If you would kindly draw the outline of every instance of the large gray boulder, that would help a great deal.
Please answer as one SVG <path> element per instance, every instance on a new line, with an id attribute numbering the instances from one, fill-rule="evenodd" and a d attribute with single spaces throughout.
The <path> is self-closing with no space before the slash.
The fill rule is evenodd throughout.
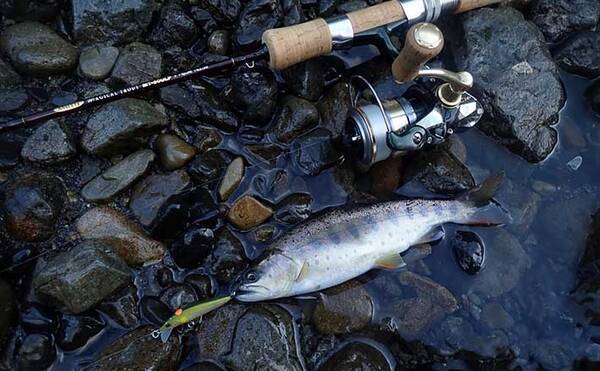
<path id="1" fill-rule="evenodd" d="M 86 241 L 66 252 L 64 252 L 47 262 L 42 261 L 34 273 L 33 285 L 38 295 L 47 303 L 65 312 L 76 314 L 81 313 L 92 308 L 106 297 L 131 280 L 130 270 L 122 259 L 114 253 L 110 246 L 100 242 Z"/>
<path id="2" fill-rule="evenodd" d="M 77 66 L 79 53 L 78 49 L 62 38 L 49 27 L 43 24 L 35 22 L 23 22 L 8 27 L 0 36 L 0 49 L 9 56 L 14 67 L 21 73 L 34 76 L 42 77 L 54 74 L 59 74 L 69 72 Z"/>
<path id="3" fill-rule="evenodd" d="M 140 37 L 147 29 L 152 19 L 152 15 L 155 8 L 155 0 L 125 0 L 117 1 L 95 0 L 71 0 L 71 18 L 73 29 L 73 35 L 79 44 L 91 44 L 97 42 L 119 44 L 130 42 Z"/>
<path id="4" fill-rule="evenodd" d="M 106 105 L 91 115 L 82 133 L 81 142 L 82 147 L 90 154 L 109 156 L 123 152 L 146 144 L 148 136 L 161 130 L 167 123 L 166 116 L 148 103 L 141 100 L 126 98 Z"/>
<path id="5" fill-rule="evenodd" d="M 557 133 L 551 126 L 557 122 L 559 112 L 565 101 L 565 94 L 558 73 L 558 69 L 551 57 L 542 34 L 532 23 L 525 20 L 519 11 L 508 7 L 496 9 L 487 8 L 468 13 L 461 17 L 457 25 L 461 30 L 461 37 L 457 37 L 453 50 L 456 64 L 459 69 L 471 72 L 475 80 L 474 94 L 480 98 L 486 113 L 478 127 L 514 152 L 531 162 L 539 162 L 546 158 L 557 143 Z"/>

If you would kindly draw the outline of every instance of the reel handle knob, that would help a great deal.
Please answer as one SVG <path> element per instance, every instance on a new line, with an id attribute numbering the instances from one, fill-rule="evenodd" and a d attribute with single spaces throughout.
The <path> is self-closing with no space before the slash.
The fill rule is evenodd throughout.
<path id="1" fill-rule="evenodd" d="M 394 61 L 392 65 L 392 73 L 396 81 L 401 83 L 411 81 L 417 77 L 423 65 L 431 59 L 439 55 L 444 45 L 444 38 L 440 29 L 436 26 L 430 23 L 420 23 L 411 27 L 407 33 L 405 43 L 403 48 L 398 56 Z"/>

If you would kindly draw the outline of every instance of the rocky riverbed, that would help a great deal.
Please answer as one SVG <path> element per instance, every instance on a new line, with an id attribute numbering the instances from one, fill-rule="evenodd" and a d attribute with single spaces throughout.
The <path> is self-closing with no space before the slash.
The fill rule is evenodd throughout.
<path id="1" fill-rule="evenodd" d="M 487 110 L 479 128 L 453 137 L 445 145 L 375 165 L 367 174 L 358 172 L 330 144 L 341 133 L 350 104 L 347 75 L 359 73 L 370 79 L 383 96 L 393 96 L 398 90 L 389 73 L 389 60 L 379 56 L 349 72 L 323 57 L 274 74 L 264 63 L 236 68 L 232 73 L 190 81 L 28 128 L 0 134 L 0 369 L 304 370 L 378 370 L 438 368 L 507 369 L 594 369 L 600 362 L 600 316 L 598 260 L 600 255 L 600 4 L 595 0 L 535 0 L 475 11 L 441 22 L 448 41 L 441 60 L 448 68 L 469 70 L 475 77 L 474 93 Z M 380 2 L 376 0 L 120 0 L 0 0 L 0 121 L 57 106 L 209 62 L 255 50 L 265 29 L 340 14 Z M 304 300 L 289 299 L 252 305 L 230 304 L 206 316 L 202 322 L 178 332 L 165 344 L 149 336 L 175 309 L 227 291 L 232 280 L 268 249 L 271 242 L 295 225 L 328 208 L 400 197 L 456 195 L 501 169 L 507 176 L 497 200 L 512 214 L 513 224 L 497 230 L 448 226 L 443 242 L 410 250 L 405 271 L 375 271 Z M 484 245 L 472 241 L 475 232 Z M 359 51 L 351 58 L 365 58 Z"/>

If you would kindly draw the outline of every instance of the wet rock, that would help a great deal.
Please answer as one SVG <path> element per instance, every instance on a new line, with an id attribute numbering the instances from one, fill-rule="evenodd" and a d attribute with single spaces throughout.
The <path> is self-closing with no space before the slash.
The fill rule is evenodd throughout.
<path id="1" fill-rule="evenodd" d="M 384 355 L 379 350 L 372 346 L 361 342 L 353 342 L 343 347 L 328 358 L 320 369 L 324 371 L 345 370 L 362 370 L 385 371 L 391 371 L 392 368 Z"/>
<path id="2" fill-rule="evenodd" d="M 0 58 L 0 88 L 7 88 L 16 86 L 21 83 L 21 78 L 14 70 L 11 65 Z"/>
<path id="3" fill-rule="evenodd" d="M 573 367 L 573 359 L 575 359 L 575 355 L 572 350 L 567 347 L 562 340 L 538 339 L 532 344 L 533 348 L 532 355 L 535 360 L 539 362 L 541 368 L 549 370 L 569 369 Z"/>
<path id="4" fill-rule="evenodd" d="M 155 155 L 151 150 L 141 150 L 128 156 L 93 179 L 83 187 L 81 194 L 86 200 L 96 202 L 105 201 L 110 199 L 127 188 L 141 176 L 145 173 L 150 165 L 154 161 Z"/>
<path id="5" fill-rule="evenodd" d="M 136 40 L 145 32 L 152 19 L 152 15 L 155 8 L 155 0 L 129 0 L 116 3 L 109 3 L 103 0 L 71 0 L 71 18 L 73 35 L 79 44 L 105 43 L 122 44 Z"/>
<path id="6" fill-rule="evenodd" d="M 329 131 L 321 128 L 317 128 L 309 133 L 298 138 L 292 143 L 291 152 L 293 154 L 292 161 L 297 170 L 306 175 L 316 176 L 326 169 L 334 166 L 339 162 L 340 156 L 335 150 L 331 143 L 331 135 Z"/>
<path id="7" fill-rule="evenodd" d="M 79 63 L 79 71 L 81 75 L 91 80 L 102 80 L 108 77 L 116 62 L 119 55 L 119 49 L 115 47 L 96 45 L 83 50 L 80 56 Z"/>
<path id="8" fill-rule="evenodd" d="M 0 49 L 10 57 L 13 65 L 20 73 L 35 76 L 42 77 L 54 74 L 59 74 L 66 73 L 74 69 L 77 64 L 79 53 L 77 49 L 59 36 L 49 27 L 40 23 L 34 22 L 22 22 L 9 27 L 0 35 Z"/>
<path id="9" fill-rule="evenodd" d="M 24 328 L 30 332 L 39 332 L 54 333 L 58 325 L 57 316 L 46 308 L 38 304 L 30 303 L 20 309 L 20 322 Z"/>
<path id="10" fill-rule="evenodd" d="M 315 101 L 323 94 L 325 82 L 322 62 L 318 60 L 312 59 L 311 60 L 295 65 L 284 70 L 282 73 L 288 86 L 292 92 L 300 97 L 311 101 Z"/>
<path id="11" fill-rule="evenodd" d="M 395 191 L 399 187 L 403 172 L 403 158 L 390 158 L 386 160 L 375 164 L 369 170 L 369 175 L 372 182 L 371 187 L 371 191 L 376 194 L 387 193 Z"/>
<path id="12" fill-rule="evenodd" d="M 136 326 L 139 320 L 139 314 L 137 292 L 135 285 L 129 285 L 126 287 L 111 295 L 98 306 L 98 309 L 107 314 L 111 319 L 115 321 L 121 326 L 128 328 Z"/>
<path id="13" fill-rule="evenodd" d="M 146 44 L 135 42 L 123 48 L 116 62 L 111 74 L 110 80 L 111 86 L 120 87 L 131 86 L 159 78 L 161 76 L 162 64 L 162 56 L 156 49 Z"/>
<path id="14" fill-rule="evenodd" d="M 173 242 L 170 248 L 171 255 L 178 266 L 185 268 L 194 268 L 200 265 L 203 260 L 210 254 L 214 247 L 215 241 L 214 233 L 211 229 L 200 227 L 193 227 L 186 231 L 182 237 Z"/>
<path id="15" fill-rule="evenodd" d="M 586 97 L 593 110 L 598 114 L 600 114 L 600 81 L 595 81 L 586 91 Z"/>
<path id="16" fill-rule="evenodd" d="M 168 134 L 162 134 L 157 137 L 156 144 L 161 162 L 164 168 L 168 170 L 176 170 L 186 165 L 196 154 L 196 148 L 183 140 L 177 136 Z"/>
<path id="17" fill-rule="evenodd" d="M 215 54 L 222 55 L 227 55 L 229 47 L 230 39 L 230 35 L 229 31 L 225 30 L 216 30 L 209 36 L 208 41 L 208 48 L 210 52 Z"/>
<path id="18" fill-rule="evenodd" d="M 396 306 L 395 315 L 397 322 L 396 327 L 399 333 L 405 338 L 410 339 L 427 330 L 433 323 L 442 319 L 445 315 L 453 312 L 458 309 L 457 301 L 449 290 L 428 278 L 416 274 L 411 272 L 405 271 L 400 274 L 400 283 L 406 286 L 413 288 L 416 292 L 416 297 L 401 300 Z"/>
<path id="19" fill-rule="evenodd" d="M 168 341 L 164 343 L 155 339 L 148 335 L 155 329 L 151 326 L 143 326 L 132 331 L 118 338 L 101 352 L 98 355 L 95 361 L 89 366 L 89 370 L 157 370 L 171 370 L 177 368 L 180 354 L 180 342 L 178 336 L 171 336 Z"/>
<path id="20" fill-rule="evenodd" d="M 96 241 L 86 241 L 46 262 L 39 263 L 32 284 L 38 295 L 46 302 L 64 312 L 77 314 L 92 308 L 110 294 L 131 281 L 131 272 L 123 260 L 113 252 L 110 245 Z"/>
<path id="21" fill-rule="evenodd" d="M 408 162 L 406 173 L 407 179 L 418 179 L 426 188 L 432 192 L 446 194 L 458 194 L 467 191 L 475 186 L 475 182 L 468 168 L 463 164 L 453 155 L 445 149 L 440 149 L 436 147 L 428 150 L 420 151 L 412 158 Z"/>
<path id="22" fill-rule="evenodd" d="M 452 242 L 452 247 L 455 259 L 462 270 L 470 274 L 476 274 L 483 268 L 485 260 L 485 251 L 483 243 L 479 237 L 479 236 L 472 232 L 466 231 L 457 231 Z"/>
<path id="23" fill-rule="evenodd" d="M 321 126 L 329 130 L 333 134 L 334 138 L 338 137 L 344 132 L 348 112 L 351 107 L 349 90 L 347 81 L 340 81 L 331 88 L 319 102 L 318 107 L 321 118 Z"/>
<path id="24" fill-rule="evenodd" d="M 23 131 L 9 131 L 0 133 L 0 169 L 5 169 L 13 167 L 18 164 L 21 157 L 22 148 L 28 137 Z"/>
<path id="25" fill-rule="evenodd" d="M 228 221 L 241 230 L 248 230 L 261 224 L 270 218 L 273 214 L 272 209 L 266 206 L 252 196 L 243 196 L 234 203 L 227 215 Z"/>
<path id="26" fill-rule="evenodd" d="M 40 370 L 48 368 L 53 363 L 56 356 L 56 353 L 52 339 L 48 336 L 43 334 L 31 334 L 26 336 L 22 343 L 17 356 L 18 365 L 20 370 Z"/>
<path id="27" fill-rule="evenodd" d="M 588 30 L 594 28 L 600 20 L 600 4 L 594 0 L 538 0 L 533 2 L 530 11 L 530 18 L 543 33 L 547 41 L 552 42 L 556 42 L 562 40 L 569 34 L 576 31 Z"/>
<path id="28" fill-rule="evenodd" d="M 193 144 L 197 149 L 199 153 L 203 153 L 207 151 L 212 148 L 216 147 L 222 142 L 222 138 L 217 129 L 210 127 L 200 126 L 196 126 L 194 135 Z"/>
<path id="29" fill-rule="evenodd" d="M 373 313 L 374 308 L 372 300 L 368 293 L 361 284 L 356 281 L 350 281 L 348 282 L 324 291 L 321 296 L 314 310 L 313 317 L 313 321 L 317 330 L 321 333 L 327 335 L 333 335 L 350 333 L 361 329 L 370 323 Z"/>
<path id="30" fill-rule="evenodd" d="M 221 181 L 218 190 L 220 200 L 223 201 L 227 200 L 231 194 L 235 191 L 241 182 L 244 175 L 244 161 L 242 157 L 238 157 L 229 164 Z"/>
<path id="31" fill-rule="evenodd" d="M 194 274 L 186 276 L 184 282 L 192 287 L 195 291 L 199 298 L 205 299 L 212 295 L 214 292 L 212 283 L 211 279 L 208 275 L 204 274 Z"/>
<path id="32" fill-rule="evenodd" d="M 162 48 L 166 48 L 175 45 L 185 48 L 190 47 L 198 35 L 198 30 L 192 18 L 188 16 L 183 7 L 177 1 L 172 1 L 163 6 L 161 10 L 159 19 L 157 23 L 154 27 L 150 35 L 150 40 L 152 44 L 157 45 Z"/>
<path id="33" fill-rule="evenodd" d="M 549 126 L 557 122 L 558 114 L 565 101 L 565 94 L 559 78 L 557 66 L 551 59 L 542 35 L 533 25 L 525 21 L 518 11 L 508 7 L 494 9 L 485 8 L 461 16 L 462 39 L 458 37 L 454 49 L 457 68 L 473 73 L 476 91 L 484 107 L 486 114 L 478 126 L 487 134 L 496 138 L 511 150 L 532 162 L 538 162 L 546 158 L 557 142 L 557 132 Z"/>
<path id="34" fill-rule="evenodd" d="M 209 11 L 212 16 L 221 23 L 230 24 L 236 22 L 241 9 L 240 1 L 236 0 L 200 0 L 199 3 L 201 7 Z"/>
<path id="35" fill-rule="evenodd" d="M 596 31 L 585 31 L 578 34 L 556 52 L 555 59 L 560 66 L 567 71 L 581 75 L 590 78 L 595 78 L 600 76 L 600 32 Z"/>
<path id="36" fill-rule="evenodd" d="M 75 147 L 65 129 L 58 121 L 51 120 L 38 127 L 34 132 L 27 140 L 24 145 L 21 152 L 22 157 L 31 162 L 46 163 L 55 163 L 63 161 L 73 156 L 76 152 Z"/>
<path id="37" fill-rule="evenodd" d="M 140 302 L 140 311 L 144 319 L 154 324 L 159 326 L 161 325 L 172 316 L 173 312 L 169 310 L 168 306 L 166 305 L 157 298 L 149 296 L 143 296 Z"/>
<path id="38" fill-rule="evenodd" d="M 196 85 L 192 87 L 186 88 L 180 85 L 172 85 L 160 89 L 160 98 L 164 104 L 185 114 L 191 118 L 205 120 L 220 129 L 229 132 L 234 131 L 239 125 L 237 117 L 222 104 L 220 99 L 214 89 L 208 86 Z"/>
<path id="39" fill-rule="evenodd" d="M 254 231 L 254 240 L 258 243 L 265 243 L 271 241 L 276 234 L 277 232 L 277 228 L 271 225 L 264 225 L 257 227 Z"/>
<path id="40" fill-rule="evenodd" d="M 288 143 L 317 125 L 319 121 L 319 113 L 316 107 L 311 103 L 306 100 L 292 96 L 286 96 L 283 101 L 274 123 L 274 130 L 276 138 L 281 142 Z"/>
<path id="41" fill-rule="evenodd" d="M 238 319 L 247 311 L 248 306 L 235 303 L 231 303 L 203 316 L 203 320 L 198 327 L 197 337 L 200 355 L 208 359 L 220 359 L 221 356 L 229 352 L 231 349 L 234 333 Z"/>
<path id="42" fill-rule="evenodd" d="M 481 320 L 489 327 L 495 329 L 510 329 L 514 325 L 514 321 L 510 314 L 506 312 L 502 306 L 498 303 L 489 303 L 482 309 L 481 316 Z"/>
<path id="43" fill-rule="evenodd" d="M 322 17 L 330 17 L 334 12 L 335 14 L 338 1 L 339 0 L 320 0 L 319 3 L 319 15 Z"/>
<path id="44" fill-rule="evenodd" d="M 162 287 L 168 287 L 172 285 L 173 285 L 174 281 L 173 273 L 169 268 L 165 267 L 164 267 L 157 270 L 155 275 L 156 279 L 156 282 Z"/>
<path id="45" fill-rule="evenodd" d="M 247 265 L 243 246 L 239 239 L 233 235 L 228 229 L 222 229 L 218 234 L 218 235 L 215 247 L 210 257 L 210 261 L 211 271 L 216 274 L 219 281 L 229 283 L 234 276 L 245 268 Z"/>
<path id="46" fill-rule="evenodd" d="M 179 285 L 177 286 L 172 286 L 166 289 L 162 292 L 160 296 L 160 300 L 168 306 L 171 312 L 175 312 L 178 308 L 185 308 L 189 306 L 198 300 L 197 296 L 195 292 L 191 287 L 184 285 Z"/>
<path id="47" fill-rule="evenodd" d="M 243 67 L 238 69 L 233 73 L 231 81 L 231 91 L 228 97 L 229 101 L 239 110 L 241 111 L 245 122 L 255 125 L 260 125 L 268 122 L 275 111 L 277 100 L 277 86 L 273 72 L 269 69 L 262 67 L 258 67 L 251 69 Z"/>
<path id="48" fill-rule="evenodd" d="M 306 19 L 303 13 L 302 5 L 301 0 L 283 0 L 282 3 L 283 12 L 285 16 L 283 21 L 283 25 L 286 26 L 294 25 L 300 23 Z"/>
<path id="49" fill-rule="evenodd" d="M 232 343 L 232 352 L 224 357 L 223 363 L 229 368 L 237 370 L 247 369 L 247 364 L 259 369 L 303 370 L 303 368 L 297 356 L 294 327 L 291 316 L 281 308 L 273 306 L 264 306 L 259 309 L 250 310 L 240 317 L 237 323 Z M 266 348 L 265 344 L 270 344 Z"/>
<path id="50" fill-rule="evenodd" d="M 188 165 L 188 171 L 192 179 L 202 184 L 209 181 L 213 181 L 220 178 L 222 176 L 228 165 L 234 159 L 234 155 L 226 150 L 216 149 L 212 149 L 198 156 Z"/>
<path id="51" fill-rule="evenodd" d="M 245 147 L 250 153 L 258 158 L 262 162 L 271 164 L 275 164 L 276 160 L 281 156 L 283 151 L 279 146 L 275 144 L 271 144 L 267 143 L 268 144 L 263 144 L 249 145 Z"/>
<path id="52" fill-rule="evenodd" d="M 83 239 L 94 239 L 99 240 L 107 244 L 130 265 L 139 265 L 156 261 L 162 258 L 164 251 L 164 246 L 159 242 L 151 239 L 145 235 L 141 228 L 133 224 L 123 215 L 111 208 L 107 207 L 98 207 L 88 211 L 77 220 L 76 225 L 77 230 Z"/>
<path id="53" fill-rule="evenodd" d="M 4 281 L 0 279 L 0 348 L 4 349 L 3 348 L 9 334 L 10 327 L 12 322 L 15 311 L 15 306 L 14 297 L 10 285 Z"/>
<path id="54" fill-rule="evenodd" d="M 46 240 L 54 233 L 55 225 L 61 214 L 63 206 L 66 202 L 66 192 L 62 183 L 58 178 L 40 174 L 30 174 L 22 177 L 18 180 L 7 185 L 3 205 L 6 227 L 9 233 L 15 238 L 19 240 L 32 242 Z"/>
<path id="55" fill-rule="evenodd" d="M 129 206 L 138 219 L 141 224 L 145 226 L 150 226 L 153 222 L 159 210 L 169 197 L 182 192 L 190 186 L 191 181 L 187 173 L 182 170 L 164 174 L 155 174 L 147 177 L 137 184 L 134 188 Z"/>
<path id="56" fill-rule="evenodd" d="M 90 154 L 108 156 L 120 153 L 146 144 L 148 136 L 161 130 L 167 123 L 166 116 L 145 101 L 128 98 L 107 104 L 91 115 L 82 133 L 81 142 L 82 147 Z"/>
<path id="57" fill-rule="evenodd" d="M 362 9 L 368 6 L 367 2 L 363 0 L 353 0 L 349 1 L 346 1 L 342 3 L 337 6 L 337 10 L 340 14 L 344 14 L 358 10 Z"/>
<path id="58" fill-rule="evenodd" d="M 0 113 L 7 113 L 17 111 L 23 108 L 27 105 L 29 101 L 29 97 L 24 89 L 20 87 L 15 87 L 13 88 L 0 88 Z"/>
<path id="59" fill-rule="evenodd" d="M 64 350 L 71 351 L 84 346 L 89 340 L 100 332 L 104 328 L 105 324 L 98 318 L 90 316 L 76 316 L 64 314 L 61 319 L 59 328 L 56 339 L 57 344 Z"/>
<path id="60" fill-rule="evenodd" d="M 307 219 L 312 214 L 312 204 L 313 200 L 310 194 L 304 193 L 296 193 L 286 197 L 277 204 L 277 210 L 275 214 L 275 219 L 280 222 L 288 224 L 297 224 Z"/>
<path id="61" fill-rule="evenodd" d="M 500 229 L 494 231 L 493 235 L 482 235 L 482 238 L 492 246 L 502 246 L 502 249 L 489 249 L 487 258 L 486 269 L 482 270 L 469 290 L 483 297 L 497 297 L 513 289 L 520 281 L 524 273 L 529 269 L 531 262 L 529 257 L 516 239 L 507 232 Z"/>
<path id="62" fill-rule="evenodd" d="M 244 5 L 238 19 L 238 26 L 235 32 L 234 39 L 237 46 L 241 51 L 248 51 L 255 50 L 260 45 L 263 32 L 270 29 L 278 27 L 282 23 L 283 17 L 282 7 L 279 1 L 275 0 L 252 0 Z"/>
<path id="63" fill-rule="evenodd" d="M 263 197 L 274 201 L 289 190 L 289 178 L 285 169 L 274 169 L 262 174 L 257 174 L 253 180 L 253 186 L 259 193 Z"/>
<path id="64" fill-rule="evenodd" d="M 153 235 L 162 238 L 173 238 L 177 237 L 186 230 L 191 225 L 208 225 L 214 223 L 214 219 L 219 215 L 219 211 L 215 201 L 212 196 L 205 188 L 196 187 L 189 190 L 170 197 L 163 205 L 158 212 L 152 227 Z"/>

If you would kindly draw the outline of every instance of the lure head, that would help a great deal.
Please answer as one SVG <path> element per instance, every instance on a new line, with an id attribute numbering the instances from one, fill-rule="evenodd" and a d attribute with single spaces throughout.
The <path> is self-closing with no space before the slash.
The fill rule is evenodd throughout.
<path id="1" fill-rule="evenodd" d="M 286 296 L 292 291 L 295 280 L 298 276 L 299 272 L 299 266 L 292 259 L 279 255 L 273 255 L 259 264 L 256 268 L 249 271 L 244 274 L 241 284 L 237 289 L 235 295 L 237 300 L 245 302 L 253 302 L 273 299 Z"/>

